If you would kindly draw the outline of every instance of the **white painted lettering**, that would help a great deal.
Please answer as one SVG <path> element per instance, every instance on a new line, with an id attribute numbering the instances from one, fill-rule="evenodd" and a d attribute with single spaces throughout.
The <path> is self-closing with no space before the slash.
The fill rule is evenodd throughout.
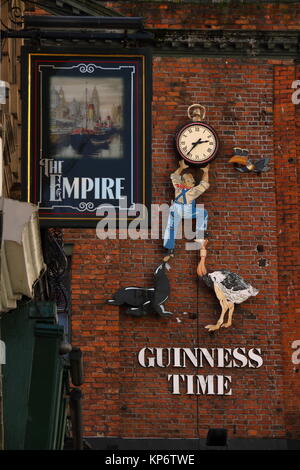
<path id="1" fill-rule="evenodd" d="M 147 360 L 147 365 L 145 355 L 146 350 L 149 350 L 153 355 L 153 348 L 149 348 L 145 347 L 146 348 L 141 349 L 138 355 L 138 360 L 141 366 L 144 367 L 154 367 L 155 365 L 155 358 L 153 357 L 149 357 Z"/>
<path id="2" fill-rule="evenodd" d="M 80 199 L 79 198 L 79 178 L 77 177 L 74 178 L 71 186 L 69 180 L 69 179 L 65 177 L 63 179 L 63 189 L 62 193 L 63 195 L 63 199 L 68 198 Z"/>
<path id="3" fill-rule="evenodd" d="M 114 199 L 114 195 L 112 189 L 114 185 L 114 180 L 111 178 L 102 178 L 102 193 L 101 195 L 102 199 Z"/>
<path id="4" fill-rule="evenodd" d="M 233 363 L 233 367 L 246 367 L 248 363 L 248 360 L 246 356 L 246 349 L 244 348 L 235 348 L 233 351 L 233 358 L 237 360 L 236 362 L 234 359 Z M 241 351 L 242 353 L 238 352 Z M 240 362 L 237 362 L 238 361 Z"/>
<path id="5" fill-rule="evenodd" d="M 257 365 L 253 364 L 250 360 L 248 366 L 251 368 L 258 368 L 262 366 L 263 362 L 263 360 L 261 356 L 261 349 L 259 348 L 254 348 L 250 349 L 248 354 L 250 359 Z M 258 353 L 258 354 L 254 352 L 257 351 Z"/>

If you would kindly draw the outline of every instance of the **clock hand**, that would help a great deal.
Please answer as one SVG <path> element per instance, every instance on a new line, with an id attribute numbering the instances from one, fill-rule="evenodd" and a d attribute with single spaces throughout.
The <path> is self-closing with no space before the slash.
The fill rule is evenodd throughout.
<path id="1" fill-rule="evenodd" d="M 192 145 L 196 146 L 198 144 L 209 142 L 208 140 L 204 141 L 200 141 L 202 140 L 198 141 L 197 142 L 192 144 Z"/>
<path id="2" fill-rule="evenodd" d="M 192 147 L 186 155 L 188 155 L 198 144 L 210 142 L 208 140 L 204 141 L 201 141 L 201 137 L 198 141 L 193 143 L 192 146 Z"/>
<path id="3" fill-rule="evenodd" d="M 197 145 L 201 142 L 201 138 L 199 138 L 198 141 L 197 141 L 193 143 L 192 142 L 192 146 L 190 150 L 189 151 L 188 153 L 187 151 L 187 155 L 194 149 L 196 145 Z"/>

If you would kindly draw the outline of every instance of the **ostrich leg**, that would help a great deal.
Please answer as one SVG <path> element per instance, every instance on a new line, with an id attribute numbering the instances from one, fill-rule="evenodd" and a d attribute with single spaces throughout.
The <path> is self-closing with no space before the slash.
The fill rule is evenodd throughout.
<path id="1" fill-rule="evenodd" d="M 216 284 L 215 282 L 214 285 L 214 290 L 222 308 L 221 314 L 219 318 L 219 319 L 215 325 L 208 325 L 204 327 L 210 331 L 214 331 L 218 329 L 222 326 L 224 319 L 225 314 L 230 307 L 229 303 L 228 303 L 224 294 Z"/>
<path id="2" fill-rule="evenodd" d="M 234 303 L 230 302 L 228 302 L 229 308 L 228 316 L 228 320 L 227 322 L 222 324 L 221 327 L 229 328 L 232 324 L 232 319 L 234 308 Z"/>

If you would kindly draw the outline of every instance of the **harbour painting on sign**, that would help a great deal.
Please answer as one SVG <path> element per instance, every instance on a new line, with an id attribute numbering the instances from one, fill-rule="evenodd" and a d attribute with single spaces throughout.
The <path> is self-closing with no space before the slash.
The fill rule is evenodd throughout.
<path id="1" fill-rule="evenodd" d="M 118 159 L 123 156 L 123 81 L 121 77 L 89 77 L 84 81 L 79 77 L 68 77 L 60 75 L 50 77 L 50 152 L 52 158 L 79 158 L 83 157 L 98 158 L 111 158 Z"/>

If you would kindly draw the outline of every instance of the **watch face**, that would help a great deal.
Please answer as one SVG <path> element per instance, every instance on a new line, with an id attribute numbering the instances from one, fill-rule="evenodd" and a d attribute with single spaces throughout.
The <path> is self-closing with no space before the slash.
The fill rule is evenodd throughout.
<path id="1" fill-rule="evenodd" d="M 176 139 L 177 150 L 182 157 L 189 162 L 199 164 L 207 163 L 215 157 L 218 150 L 219 144 L 218 137 L 215 131 L 209 125 L 199 122 L 194 122 L 186 125 L 178 132 Z"/>

